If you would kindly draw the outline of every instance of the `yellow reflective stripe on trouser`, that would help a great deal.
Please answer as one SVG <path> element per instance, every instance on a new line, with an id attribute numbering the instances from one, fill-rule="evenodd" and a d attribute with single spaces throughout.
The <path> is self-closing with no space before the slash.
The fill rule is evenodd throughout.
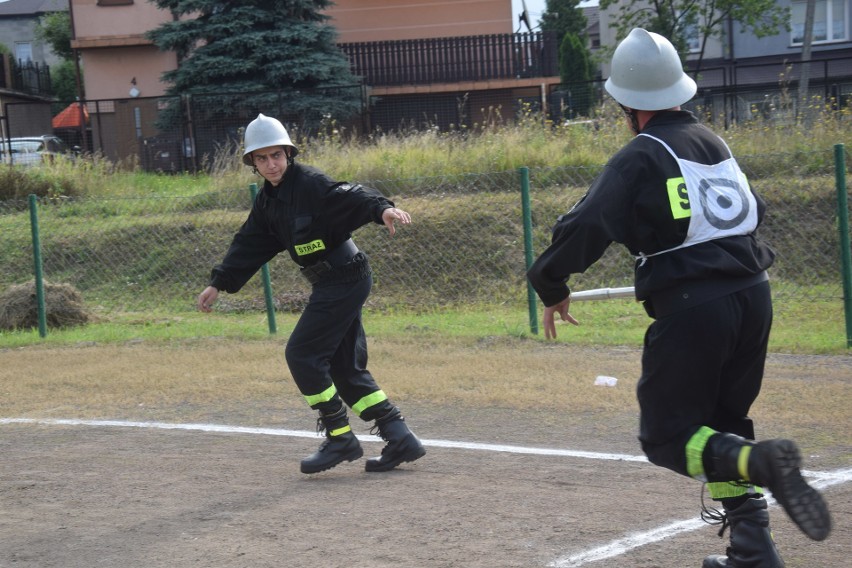
<path id="1" fill-rule="evenodd" d="M 748 471 L 748 461 L 751 451 L 752 446 L 747 445 L 740 449 L 740 452 L 738 456 L 738 461 L 737 465 L 739 474 L 743 480 L 749 480 Z"/>
<path id="2" fill-rule="evenodd" d="M 711 482 L 706 484 L 710 496 L 715 500 L 733 498 L 748 494 L 753 494 L 762 493 L 761 488 L 752 485 L 744 484 L 741 482 L 734 481 L 732 482 Z"/>
<path id="3" fill-rule="evenodd" d="M 360 416 L 364 410 L 388 399 L 383 391 L 379 390 L 368 395 L 360 400 L 354 405 L 351 407 L 353 412 Z"/>
<path id="4" fill-rule="evenodd" d="M 703 456 L 709 438 L 718 433 L 717 431 L 703 425 L 687 442 L 685 450 L 687 471 L 690 477 L 706 482 L 706 473 L 704 469 Z"/>
<path id="5" fill-rule="evenodd" d="M 703 425 L 688 441 L 686 447 L 687 471 L 690 477 L 706 482 L 706 474 L 703 463 L 703 455 L 709 438 L 719 432 Z M 737 497 L 748 494 L 762 493 L 761 488 L 738 481 L 727 481 L 723 482 L 710 482 L 706 483 L 711 498 L 717 500 Z M 747 479 L 746 475 L 742 475 L 744 467 L 747 463 L 751 447 L 746 445 L 741 451 L 738 457 L 738 470 L 743 479 Z"/>
<path id="6" fill-rule="evenodd" d="M 305 395 L 305 398 L 308 404 L 312 407 L 317 404 L 329 401 L 333 399 L 337 392 L 336 388 L 333 384 L 324 391 L 318 394 L 314 395 Z"/>
<path id="7" fill-rule="evenodd" d="M 345 425 L 345 426 L 328 432 L 329 436 L 333 436 L 332 437 L 341 435 L 351 431 L 351 428 L 349 424 Z"/>

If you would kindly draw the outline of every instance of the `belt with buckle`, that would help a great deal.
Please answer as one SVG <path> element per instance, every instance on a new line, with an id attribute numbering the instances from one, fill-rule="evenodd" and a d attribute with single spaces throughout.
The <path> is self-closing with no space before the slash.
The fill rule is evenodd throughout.
<path id="1" fill-rule="evenodd" d="M 351 238 L 336 247 L 323 259 L 314 264 L 301 269 L 301 274 L 307 279 L 310 284 L 315 284 L 321 281 L 325 275 L 329 273 L 335 268 L 344 266 L 352 261 L 352 260 L 360 251 Z"/>

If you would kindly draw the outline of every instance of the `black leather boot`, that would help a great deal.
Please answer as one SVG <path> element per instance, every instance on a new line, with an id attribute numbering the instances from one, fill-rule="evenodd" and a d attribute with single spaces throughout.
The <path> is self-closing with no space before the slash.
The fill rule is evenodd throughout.
<path id="1" fill-rule="evenodd" d="M 352 461 L 363 456 L 363 450 L 356 436 L 352 433 L 346 413 L 347 408 L 343 407 L 332 415 L 325 415 L 321 413 L 317 421 L 318 432 L 325 431 L 326 438 L 315 453 L 301 461 L 301 472 L 306 474 L 320 472 L 334 467 L 344 461 Z"/>
<path id="2" fill-rule="evenodd" d="M 769 517 L 766 500 L 762 497 L 748 499 L 745 503 L 732 510 L 725 507 L 725 518 L 722 518 L 723 526 L 720 537 L 726 527 L 730 525 L 730 544 L 725 555 L 711 555 L 704 559 L 702 568 L 784 568 L 785 564 L 779 555 L 769 528 Z"/>
<path id="3" fill-rule="evenodd" d="M 403 462 L 412 462 L 425 455 L 426 451 L 418 439 L 407 426 L 398 408 L 394 407 L 391 411 L 376 420 L 374 428 L 387 444 L 383 449 L 379 457 L 368 459 L 365 466 L 366 472 L 379 472 L 391 470 Z M 376 433 L 372 428 L 370 433 Z"/>
<path id="4" fill-rule="evenodd" d="M 814 540 L 820 541 L 826 539 L 831 530 L 831 518 L 826 504 L 820 493 L 808 485 L 800 473 L 801 457 L 795 442 L 783 439 L 769 440 L 756 443 L 730 433 L 714 434 L 708 441 L 704 456 L 705 471 L 709 481 L 745 481 L 768 488 L 773 496 L 803 533 Z"/>

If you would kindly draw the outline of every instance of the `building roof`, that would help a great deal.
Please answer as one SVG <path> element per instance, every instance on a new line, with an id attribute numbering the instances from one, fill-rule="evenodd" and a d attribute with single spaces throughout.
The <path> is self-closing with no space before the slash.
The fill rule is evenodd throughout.
<path id="1" fill-rule="evenodd" d="M 0 4 L 0 17 L 5 16 L 29 16 L 51 12 L 69 11 L 69 0 L 8 0 Z"/>
<path id="2" fill-rule="evenodd" d="M 54 129 L 69 128 L 79 128 L 81 125 L 81 118 L 87 125 L 89 121 L 89 115 L 87 107 L 78 102 L 72 103 L 52 119 L 52 126 Z"/>
<path id="3" fill-rule="evenodd" d="M 600 15 L 600 11 L 598 6 L 591 6 L 582 8 L 583 13 L 587 20 L 587 30 L 594 28 L 597 30 L 599 27 Z"/>

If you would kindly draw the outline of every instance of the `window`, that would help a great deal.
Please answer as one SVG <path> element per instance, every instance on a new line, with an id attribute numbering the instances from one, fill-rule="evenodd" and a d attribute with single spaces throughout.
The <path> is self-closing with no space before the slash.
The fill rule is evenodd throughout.
<path id="1" fill-rule="evenodd" d="M 127 5 L 131 5 L 135 2 L 132 0 L 97 0 L 97 6 L 108 6 Z"/>
<path id="2" fill-rule="evenodd" d="M 690 53 L 696 53 L 700 51 L 701 47 L 701 36 L 699 28 L 697 24 L 690 24 L 685 27 L 684 38 Z"/>
<path id="3" fill-rule="evenodd" d="M 813 31 L 813 43 L 822 43 L 844 41 L 848 38 L 847 25 L 847 7 L 848 3 L 844 0 L 817 0 L 815 4 Z M 805 16 L 807 1 L 793 1 L 792 6 L 791 20 L 792 28 L 791 44 L 800 46 L 804 40 Z"/>
<path id="4" fill-rule="evenodd" d="M 682 37 L 685 42 L 688 53 L 697 53 L 701 51 L 702 37 L 701 31 L 699 23 L 703 20 L 700 14 L 697 10 L 693 9 L 689 11 L 681 13 L 679 18 L 680 22 L 680 28 L 682 31 Z"/>
<path id="5" fill-rule="evenodd" d="M 16 61 L 24 62 L 24 63 L 32 61 L 32 44 L 29 42 L 15 42 L 15 57 Z"/>

